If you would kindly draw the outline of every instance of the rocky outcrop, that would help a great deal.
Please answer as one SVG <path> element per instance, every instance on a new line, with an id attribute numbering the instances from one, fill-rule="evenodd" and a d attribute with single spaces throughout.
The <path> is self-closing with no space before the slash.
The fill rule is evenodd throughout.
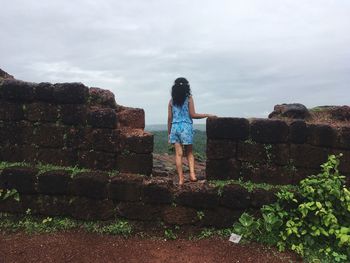
<path id="1" fill-rule="evenodd" d="M 14 79 L 14 77 L 6 72 L 4 71 L 0 68 L 0 81 L 6 79 Z"/>
<path id="2" fill-rule="evenodd" d="M 269 118 L 283 118 L 302 119 L 306 119 L 310 117 L 310 114 L 308 110 L 303 104 L 298 103 L 295 103 L 291 104 L 283 104 L 275 105 L 274 107 L 274 111 L 268 115 Z"/>

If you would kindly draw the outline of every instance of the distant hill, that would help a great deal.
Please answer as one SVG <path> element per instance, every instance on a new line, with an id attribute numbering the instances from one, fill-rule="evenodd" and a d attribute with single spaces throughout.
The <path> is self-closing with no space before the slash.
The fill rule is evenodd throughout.
<path id="1" fill-rule="evenodd" d="M 167 129 L 167 125 L 165 124 L 156 124 L 152 125 L 146 125 L 145 130 L 148 131 L 166 131 Z M 204 124 L 194 124 L 194 128 L 195 130 L 206 131 L 206 125 Z"/>

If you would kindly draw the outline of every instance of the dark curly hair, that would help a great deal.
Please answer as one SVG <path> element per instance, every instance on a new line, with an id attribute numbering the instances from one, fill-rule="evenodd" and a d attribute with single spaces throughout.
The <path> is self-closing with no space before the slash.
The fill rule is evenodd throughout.
<path id="1" fill-rule="evenodd" d="M 174 82 L 174 84 L 172 87 L 171 93 L 173 105 L 182 106 L 184 102 L 187 97 L 191 96 L 191 91 L 189 83 L 187 79 L 182 77 L 179 77 L 181 78 L 177 78 Z"/>

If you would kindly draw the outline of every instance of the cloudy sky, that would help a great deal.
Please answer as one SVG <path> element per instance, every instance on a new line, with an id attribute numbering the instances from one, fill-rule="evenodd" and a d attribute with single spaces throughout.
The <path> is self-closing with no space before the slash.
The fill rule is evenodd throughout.
<path id="1" fill-rule="evenodd" d="M 165 123 L 171 86 L 175 78 L 183 75 L 190 81 L 197 111 L 201 113 L 211 113 L 222 116 L 264 117 L 279 103 L 300 102 L 309 107 L 334 104 L 350 104 L 350 1 L 346 0 L 181 0 L 93 0 L 74 0 L 70 1 L 52 0 L 13 0 L 1 2 L 0 14 L 0 68 L 20 79 L 37 82 L 64 82 L 79 81 L 87 85 L 113 90 L 119 104 L 145 108 L 147 124 Z"/>

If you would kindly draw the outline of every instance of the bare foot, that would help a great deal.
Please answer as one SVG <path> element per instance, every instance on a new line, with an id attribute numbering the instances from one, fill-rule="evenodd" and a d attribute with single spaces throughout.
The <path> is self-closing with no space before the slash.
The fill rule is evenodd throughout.
<path id="1" fill-rule="evenodd" d="M 180 177 L 179 180 L 179 186 L 182 186 L 184 183 L 184 177 Z"/>
<path id="2" fill-rule="evenodd" d="M 190 181 L 192 182 L 196 182 L 199 180 L 197 179 L 195 174 L 192 175 L 190 175 Z"/>

